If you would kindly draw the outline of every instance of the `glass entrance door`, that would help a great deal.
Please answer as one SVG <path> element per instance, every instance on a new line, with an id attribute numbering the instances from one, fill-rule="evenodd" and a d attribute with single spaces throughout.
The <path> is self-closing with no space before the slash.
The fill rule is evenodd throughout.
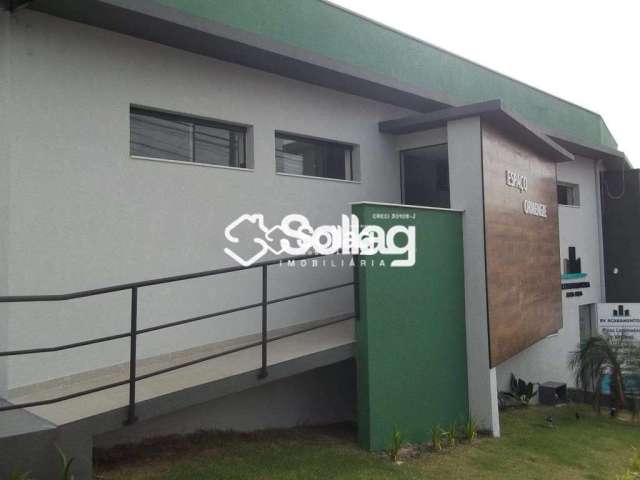
<path id="1" fill-rule="evenodd" d="M 449 169 L 447 144 L 440 144 L 401 152 L 402 200 L 403 204 L 444 208 L 450 208 Z"/>

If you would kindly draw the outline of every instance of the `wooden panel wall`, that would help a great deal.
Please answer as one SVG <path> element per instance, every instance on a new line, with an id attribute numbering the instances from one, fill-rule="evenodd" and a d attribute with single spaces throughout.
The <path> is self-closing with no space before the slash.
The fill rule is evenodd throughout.
<path id="1" fill-rule="evenodd" d="M 483 168 L 488 307 L 490 334 L 491 362 L 494 367 L 548 335 L 556 332 L 562 327 L 562 316 L 557 196 L 555 164 L 529 149 L 509 139 L 495 127 L 483 121 Z M 506 185 L 506 170 L 526 176 L 528 181 L 526 192 Z M 545 204 L 547 208 L 547 218 L 525 214 L 523 203 L 525 199 Z"/>

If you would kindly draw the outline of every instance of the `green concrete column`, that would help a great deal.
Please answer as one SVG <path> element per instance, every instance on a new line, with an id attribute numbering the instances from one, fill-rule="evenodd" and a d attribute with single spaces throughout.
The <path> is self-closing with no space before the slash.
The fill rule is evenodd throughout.
<path id="1" fill-rule="evenodd" d="M 462 213 L 453 211 L 402 206 L 392 206 L 362 203 L 353 206 L 353 213 L 358 216 L 361 225 L 379 225 L 386 230 L 397 224 L 415 227 L 416 261 L 413 267 L 391 267 L 389 255 L 361 256 L 359 270 L 360 318 L 357 324 L 358 412 L 359 443 L 370 451 L 388 449 L 394 427 L 399 429 L 405 441 L 420 443 L 429 441 L 432 427 L 467 420 L 468 410 L 462 234 Z M 386 266 L 378 265 L 384 259 Z"/>

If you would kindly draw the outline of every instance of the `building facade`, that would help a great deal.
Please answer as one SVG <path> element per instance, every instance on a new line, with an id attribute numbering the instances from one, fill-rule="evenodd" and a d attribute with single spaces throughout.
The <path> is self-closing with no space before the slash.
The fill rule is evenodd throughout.
<path id="1" fill-rule="evenodd" d="M 593 328 L 592 306 L 607 299 L 602 213 L 603 177 L 610 186 L 629 165 L 599 115 L 321 1 L 222 2 L 146 1 L 37 2 L 9 2 L 0 20 L 0 296 L 57 294 L 232 266 L 224 229 L 240 215 L 260 212 L 271 225 L 292 213 L 303 213 L 314 225 L 335 225 L 355 201 L 407 204 L 463 211 L 466 343 L 470 416 L 499 436 L 498 391 L 507 389 L 511 373 L 533 382 L 558 381 L 576 386 L 566 356 Z M 0 303 L 0 350 L 10 351 L 73 343 L 94 337 L 114 335 L 129 328 L 130 299 L 126 291 L 61 303 Z M 143 328 L 257 301 L 261 289 L 259 271 L 240 271 L 228 276 L 197 279 L 181 285 L 156 285 L 139 294 L 138 323 Z M 127 338 L 67 351 L 0 358 L 0 397 L 12 400 L 50 382 L 125 364 L 130 357 Z M 241 311 L 212 323 L 192 324 L 152 334 L 138 346 L 138 359 L 148 359 L 260 333 L 260 311 Z M 354 310 L 352 291 L 330 291 L 272 307 L 272 330 L 347 314 Z M 317 269 L 275 269 L 269 294 L 280 297 L 351 278 L 350 269 L 326 267 Z M 234 426 L 198 409 L 164 420 L 155 431 L 170 432 L 182 425 Z M 256 394 L 271 399 L 283 394 L 273 391 Z"/>

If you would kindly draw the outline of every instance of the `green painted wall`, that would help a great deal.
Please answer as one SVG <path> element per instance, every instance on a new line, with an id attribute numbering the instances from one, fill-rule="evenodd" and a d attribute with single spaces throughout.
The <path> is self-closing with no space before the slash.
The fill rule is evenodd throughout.
<path id="1" fill-rule="evenodd" d="M 416 264 L 412 267 L 389 267 L 388 256 L 360 257 L 369 261 L 387 260 L 387 267 L 368 265 L 359 269 L 360 290 L 360 319 L 357 323 L 358 407 L 359 442 L 365 449 L 380 450 L 388 448 L 394 427 L 398 427 L 407 442 L 425 442 L 429 440 L 431 428 L 438 424 L 444 427 L 451 422 L 466 419 L 468 411 L 462 232 L 462 214 L 453 212 L 363 204 L 354 206 L 353 210 L 362 224 L 379 225 L 386 229 L 395 224 L 416 225 Z M 373 214 L 390 214 L 397 213 L 408 214 L 412 217 L 406 220 L 376 219 Z"/>
<path id="2" fill-rule="evenodd" d="M 616 147 L 616 142 L 599 115 L 502 75 L 452 54 L 317 0 L 155 0 L 160 4 L 200 17 L 215 21 L 323 55 L 330 58 L 436 92 L 445 93 L 465 103 L 501 98 L 508 107 L 528 120 L 548 129 L 556 130 L 586 143 Z"/>

